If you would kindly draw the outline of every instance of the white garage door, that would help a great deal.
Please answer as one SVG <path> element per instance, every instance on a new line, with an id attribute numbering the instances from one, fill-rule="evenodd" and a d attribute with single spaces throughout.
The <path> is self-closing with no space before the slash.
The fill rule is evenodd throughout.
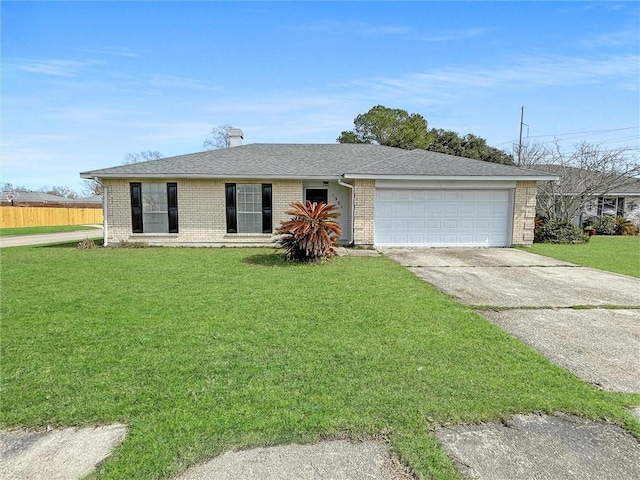
<path id="1" fill-rule="evenodd" d="M 511 196 L 509 190 L 436 190 L 376 189 L 375 227 L 375 245 L 381 246 L 510 246 L 509 230 L 510 232 Z"/>

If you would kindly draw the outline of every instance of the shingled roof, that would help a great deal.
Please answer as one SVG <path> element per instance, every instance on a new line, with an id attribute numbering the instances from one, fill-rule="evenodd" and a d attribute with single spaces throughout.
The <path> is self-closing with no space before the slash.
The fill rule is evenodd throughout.
<path id="1" fill-rule="evenodd" d="M 424 177 L 496 177 L 508 179 L 554 179 L 552 175 L 514 167 L 422 150 L 409 151 L 391 147 L 367 144 L 250 144 L 242 146 L 195 153 L 89 171 L 79 174 L 84 178 L 157 178 L 161 177 L 184 178 L 373 178 L 385 176 Z"/>

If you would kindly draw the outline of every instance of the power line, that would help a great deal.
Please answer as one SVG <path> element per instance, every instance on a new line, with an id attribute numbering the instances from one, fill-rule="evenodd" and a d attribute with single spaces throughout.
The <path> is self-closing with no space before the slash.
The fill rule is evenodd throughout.
<path id="1" fill-rule="evenodd" d="M 554 137 L 570 135 L 596 134 L 601 133 L 606 133 L 610 132 L 628 130 L 635 129 L 639 129 L 640 126 L 634 126 L 632 127 L 628 127 L 613 129 L 599 130 L 589 131 L 577 132 L 573 132 L 560 134 L 556 134 L 538 135 L 530 136 L 527 138 L 533 138 L 548 137 L 552 136 Z"/>
<path id="2" fill-rule="evenodd" d="M 553 137 L 557 137 L 571 135 L 594 135 L 602 133 L 607 133 L 626 130 L 639 129 L 640 126 L 634 126 L 632 127 L 627 127 L 619 128 L 588 131 L 576 132 L 562 133 L 539 135 L 528 136 L 524 139 L 534 138 Z M 515 139 L 495 145 L 493 147 L 497 147 L 509 144 L 515 144 L 519 139 Z M 549 142 L 542 142 L 545 143 L 551 143 Z M 570 140 L 569 138 L 564 140 Z M 633 138 L 638 138 L 636 137 L 630 137 Z"/>

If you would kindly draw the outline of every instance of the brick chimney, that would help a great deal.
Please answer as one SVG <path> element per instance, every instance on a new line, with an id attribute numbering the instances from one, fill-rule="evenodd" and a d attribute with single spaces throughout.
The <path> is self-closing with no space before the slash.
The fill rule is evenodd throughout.
<path id="1" fill-rule="evenodd" d="M 229 147 L 233 147 L 240 146 L 242 145 L 243 135 L 243 133 L 241 129 L 237 128 L 233 128 L 229 129 Z"/>

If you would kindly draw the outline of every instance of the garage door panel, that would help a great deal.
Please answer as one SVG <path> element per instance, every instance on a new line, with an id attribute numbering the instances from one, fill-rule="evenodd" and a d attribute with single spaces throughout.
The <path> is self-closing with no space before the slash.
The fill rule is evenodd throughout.
<path id="1" fill-rule="evenodd" d="M 457 204 L 445 204 L 443 207 L 443 213 L 447 214 L 456 215 L 459 213 L 459 205 Z"/>
<path id="2" fill-rule="evenodd" d="M 377 204 L 376 208 L 379 214 L 382 215 L 386 215 L 392 213 L 393 213 L 393 204 L 389 203 L 377 202 Z"/>
<path id="3" fill-rule="evenodd" d="M 469 215 L 473 215 L 474 211 L 474 205 L 472 204 L 460 204 L 458 210 L 460 214 Z"/>
<path id="4" fill-rule="evenodd" d="M 474 224 L 473 220 L 468 219 L 470 220 L 462 219 L 464 220 L 460 220 L 459 224 L 460 228 L 467 229 L 472 229 L 474 228 Z"/>
<path id="5" fill-rule="evenodd" d="M 377 189 L 376 194 L 375 225 L 375 244 L 383 246 L 475 246 L 505 246 L 509 245 L 510 206 L 511 196 L 509 190 L 426 190 Z"/>

